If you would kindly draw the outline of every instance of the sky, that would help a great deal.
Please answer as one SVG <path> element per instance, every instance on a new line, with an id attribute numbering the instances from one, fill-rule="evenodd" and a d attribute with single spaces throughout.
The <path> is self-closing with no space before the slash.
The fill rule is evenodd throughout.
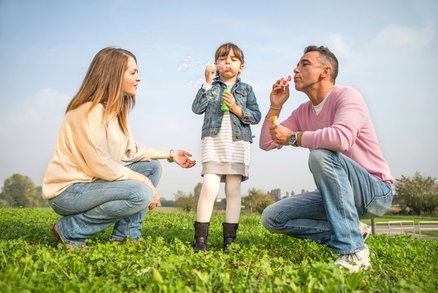
<path id="1" fill-rule="evenodd" d="M 202 182 L 200 145 L 203 116 L 191 112 L 191 104 L 203 79 L 204 67 L 214 59 L 214 52 L 221 43 L 234 42 L 244 51 L 246 64 L 240 79 L 253 87 L 263 116 L 268 112 L 270 87 L 277 79 L 293 74 L 293 69 L 307 45 L 327 45 L 339 59 L 339 73 L 336 84 L 353 86 L 361 92 L 369 108 L 383 153 L 390 166 L 393 177 L 412 176 L 417 172 L 424 176 L 438 177 L 438 114 L 437 73 L 438 65 L 438 0 L 380 0 L 358 1 L 345 0 L 277 1 L 162 1 L 118 0 L 68 1 L 0 0 L 0 185 L 15 173 L 29 176 L 37 186 L 41 185 L 45 168 L 53 153 L 66 106 L 79 88 L 92 59 L 99 50 L 109 46 L 127 49 L 136 54 L 141 81 L 137 94 L 137 103 L 130 115 L 130 126 L 135 139 L 142 147 L 164 149 L 183 149 L 191 152 L 198 165 L 188 170 L 162 160 L 163 174 L 157 189 L 162 198 L 172 199 L 178 191 L 191 193 L 198 182 Z M 242 183 L 242 194 L 246 195 L 252 187 L 266 192 L 279 187 L 284 197 L 288 193 L 314 189 L 315 185 L 307 164 L 309 150 L 289 147 L 265 152 L 258 147 L 261 123 L 251 127 L 255 137 L 251 149 L 250 179 Z M 286 119 L 295 108 L 308 100 L 305 94 L 292 90 L 288 102 L 284 105 L 280 120 Z M 222 186 L 219 197 L 224 197 Z"/>

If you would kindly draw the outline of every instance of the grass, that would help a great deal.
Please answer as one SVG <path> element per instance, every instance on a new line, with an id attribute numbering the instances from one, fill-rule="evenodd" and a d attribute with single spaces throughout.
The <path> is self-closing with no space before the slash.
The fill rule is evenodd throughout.
<path id="1" fill-rule="evenodd" d="M 327 247 L 312 242 L 269 233 L 260 224 L 260 216 L 242 216 L 239 227 L 238 242 L 239 253 L 224 254 L 221 249 L 222 245 L 221 226 L 223 215 L 215 215 L 212 220 L 209 238 L 210 248 L 206 253 L 194 254 L 190 246 L 193 235 L 194 213 L 149 212 L 146 217 L 142 233 L 144 237 L 139 246 L 132 243 L 117 245 L 109 244 L 110 229 L 101 232 L 88 243 L 89 251 L 67 251 L 59 244 L 55 243 L 49 228 L 60 217 L 49 209 L 0 209 L 0 292 L 219 292 L 437 292 L 438 240 L 417 239 L 407 235 L 373 235 L 366 241 L 372 252 L 372 270 L 351 274 L 336 267 L 333 262 L 336 258 Z"/>

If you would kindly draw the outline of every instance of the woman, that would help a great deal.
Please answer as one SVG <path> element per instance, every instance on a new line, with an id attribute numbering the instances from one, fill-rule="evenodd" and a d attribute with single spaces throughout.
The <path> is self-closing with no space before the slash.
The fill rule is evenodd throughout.
<path id="1" fill-rule="evenodd" d="M 128 115 L 135 103 L 136 90 L 140 80 L 135 56 L 127 50 L 116 48 L 103 48 L 94 58 L 79 90 L 67 107 L 65 117 L 59 133 L 55 152 L 45 172 L 43 184 L 43 197 L 48 200 L 55 212 L 63 216 L 52 228 L 53 235 L 65 244 L 67 248 L 82 246 L 88 238 L 115 223 L 111 237 L 114 242 L 121 243 L 128 238 L 136 242 L 141 236 L 141 224 L 147 208 L 153 209 L 161 203 L 156 187 L 161 175 L 161 166 L 157 159 L 166 159 L 170 162 L 174 162 L 184 168 L 189 168 L 195 165 L 196 161 L 190 160 L 191 154 L 183 150 L 162 150 L 141 148 L 133 141 L 128 122 Z"/>

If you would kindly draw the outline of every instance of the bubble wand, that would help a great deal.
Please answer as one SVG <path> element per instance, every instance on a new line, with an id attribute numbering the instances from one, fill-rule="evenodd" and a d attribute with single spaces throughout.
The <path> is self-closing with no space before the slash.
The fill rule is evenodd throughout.
<path id="1" fill-rule="evenodd" d="M 290 75 L 286 78 L 288 79 L 282 78 L 280 82 L 280 83 L 284 88 L 285 91 L 285 87 L 288 86 L 288 85 L 291 80 L 291 76 Z"/>
<path id="2" fill-rule="evenodd" d="M 274 115 L 275 116 L 270 116 L 269 119 L 272 123 L 274 125 L 275 125 L 279 124 L 278 119 L 278 117 Z"/>

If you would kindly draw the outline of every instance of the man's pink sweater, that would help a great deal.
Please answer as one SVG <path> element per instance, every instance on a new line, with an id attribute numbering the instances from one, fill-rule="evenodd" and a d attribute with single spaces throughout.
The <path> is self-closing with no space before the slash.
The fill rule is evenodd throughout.
<path id="1" fill-rule="evenodd" d="M 301 139 L 301 146 L 311 150 L 316 149 L 326 149 L 342 153 L 356 162 L 364 168 L 371 174 L 383 180 L 392 183 L 396 182 L 391 175 L 389 166 L 382 154 L 374 128 L 367 106 L 359 92 L 352 88 L 343 86 L 335 86 L 326 98 L 322 109 L 317 116 L 311 102 L 309 101 L 300 105 L 286 120 L 280 124 L 294 131 L 304 132 Z M 269 132 L 269 128 L 272 124 L 269 119 L 265 119 L 261 132 L 260 141 L 260 148 L 264 150 L 270 150 L 276 148 L 280 149 L 284 145 L 279 145 L 272 140 Z"/>

